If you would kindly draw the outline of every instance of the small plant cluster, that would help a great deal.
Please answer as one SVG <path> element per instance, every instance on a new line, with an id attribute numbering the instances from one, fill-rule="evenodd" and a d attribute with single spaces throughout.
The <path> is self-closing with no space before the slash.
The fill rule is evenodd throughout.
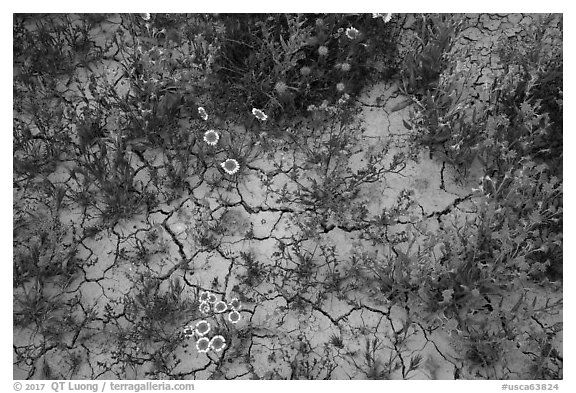
<path id="1" fill-rule="evenodd" d="M 240 170 L 240 166 L 237 160 L 233 158 L 227 158 L 219 164 L 222 169 L 226 174 L 231 175 L 235 174 Z M 209 129 L 204 133 L 203 140 L 208 146 L 215 147 L 218 143 L 221 137 L 217 130 Z M 258 109 L 252 108 L 252 113 L 256 118 L 262 121 L 266 121 L 267 117 L 264 112 Z M 207 112 L 204 107 L 198 107 L 198 114 L 203 121 L 208 121 L 209 116 Z"/>
<path id="2" fill-rule="evenodd" d="M 470 64 L 455 59 L 448 66 L 436 87 L 428 89 L 423 99 L 417 101 L 418 108 L 413 119 L 417 143 L 443 146 L 447 160 L 459 168 L 467 169 L 476 158 L 483 164 L 485 173 L 476 192 L 485 197 L 486 205 L 480 209 L 480 222 L 476 228 L 478 240 L 473 247 L 475 258 L 502 261 L 508 274 L 523 272 L 533 279 L 540 280 L 545 276 L 555 280 L 561 277 L 562 213 L 562 128 L 561 123 L 562 93 L 561 84 L 562 76 L 561 21 L 556 24 L 554 16 L 547 16 L 526 29 L 525 37 L 514 45 L 507 39 L 501 42 L 498 50 L 506 72 L 484 87 L 484 100 L 477 99 L 468 93 L 475 70 Z M 503 265 L 489 263 L 493 267 Z"/>
<path id="3" fill-rule="evenodd" d="M 145 19 L 141 17 L 132 17 L 129 29 L 134 41 L 122 36 L 117 38 L 118 46 L 123 50 L 124 66 L 135 88 L 135 99 L 148 114 L 146 125 L 154 132 L 167 126 L 166 120 L 171 121 L 194 106 L 202 96 L 209 96 L 224 118 L 229 113 L 244 113 L 252 107 L 261 108 L 275 118 L 304 113 L 309 105 L 320 104 L 324 99 L 333 104 L 345 95 L 355 95 L 369 80 L 369 75 L 378 69 L 387 76 L 391 76 L 396 68 L 397 40 L 399 29 L 392 14 L 245 14 L 190 15 L 154 14 Z"/>
<path id="4" fill-rule="evenodd" d="M 163 195 L 170 199 L 186 188 L 190 170 L 202 177 L 210 167 L 216 166 L 227 180 L 264 149 L 274 149 L 274 143 L 267 139 L 268 125 L 290 94 L 304 111 L 309 110 L 315 117 L 319 111 L 338 111 L 349 102 L 355 90 L 351 86 L 358 81 L 358 88 L 366 81 L 368 58 L 384 51 L 391 59 L 393 35 L 381 34 L 394 26 L 392 15 L 319 15 L 185 16 L 155 15 L 120 15 L 121 26 L 105 44 L 103 50 L 116 49 L 115 57 L 120 66 L 113 80 L 94 71 L 86 82 L 77 73 L 78 59 L 70 58 L 69 80 L 79 86 L 87 83 L 87 89 L 70 92 L 75 99 L 50 98 L 50 106 L 43 102 L 32 105 L 17 101 L 24 114 L 33 109 L 34 128 L 18 120 L 15 129 L 16 170 L 24 177 L 33 177 L 39 167 L 52 172 L 52 164 L 67 155 L 78 163 L 71 170 L 71 199 L 85 208 L 94 208 L 108 226 L 132 216 L 146 206 L 150 208 L 161 202 L 158 196 Z M 248 105 L 239 108 L 250 120 L 243 134 L 224 129 L 222 118 L 231 117 L 216 93 L 221 88 L 227 91 L 226 103 L 239 100 L 229 98 L 237 93 Z M 225 64 L 229 61 L 242 68 L 255 66 L 259 71 L 242 72 L 243 76 L 256 75 L 257 81 L 238 81 L 225 75 Z M 261 62 L 232 60 L 231 52 L 238 43 L 252 47 L 256 52 L 248 56 L 264 56 Z M 23 96 L 40 86 L 47 93 L 50 89 L 34 79 L 24 79 L 24 68 L 20 78 Z M 159 169 L 147 161 L 146 150 L 162 148 L 163 168 Z M 14 39 L 20 46 L 34 48 L 23 22 L 16 27 L 23 32 Z M 337 140 L 329 148 L 335 152 L 345 146 L 345 141 Z M 272 75 L 279 80 L 265 88 L 263 79 Z M 43 83 L 55 83 L 53 76 L 43 74 Z M 55 117 L 53 106 L 65 108 Z M 275 22 L 280 22 L 281 31 L 273 31 Z M 283 115 L 290 115 L 292 106 L 283 109 Z M 229 87 L 243 85 L 244 92 Z M 145 184 L 146 171 L 152 181 Z M 171 17 L 178 23 L 170 28 Z M 321 157 L 312 151 L 314 161 Z M 330 99 L 330 94 L 336 94 L 337 100 Z"/>
<path id="5" fill-rule="evenodd" d="M 377 59 L 381 59 L 388 76 L 392 74 L 395 67 L 396 41 L 396 27 L 391 14 L 376 15 L 364 14 L 260 14 L 238 15 L 214 16 L 222 31 L 213 63 L 216 97 L 224 88 L 227 92 L 226 101 L 247 103 L 243 105 L 263 108 L 274 116 L 285 116 L 305 111 L 308 106 L 318 104 L 324 100 L 336 103 L 344 94 L 355 95 L 365 85 Z"/>
<path id="6" fill-rule="evenodd" d="M 142 341 L 151 340 L 155 340 L 164 341 L 164 336 L 163 331 L 166 326 L 172 326 L 177 324 L 180 320 L 181 316 L 193 310 L 193 302 L 186 298 L 183 294 L 185 288 L 180 279 L 176 278 L 169 280 L 168 286 L 165 291 L 161 289 L 161 281 L 157 278 L 151 277 L 150 274 L 138 274 L 134 282 L 142 289 L 133 295 L 125 295 L 124 302 L 124 312 L 135 325 L 135 330 L 140 334 Z"/>
<path id="7" fill-rule="evenodd" d="M 27 81 L 32 81 L 35 75 L 68 76 L 72 73 L 77 63 L 88 63 L 101 58 L 109 48 L 105 47 L 99 47 L 95 45 L 90 30 L 98 23 L 96 13 L 92 17 L 80 16 L 74 16 L 66 14 L 14 14 L 13 32 L 14 36 L 14 59 L 22 64 L 17 75 Z M 34 28 L 30 28 L 31 24 Z"/>
<path id="8" fill-rule="evenodd" d="M 265 182 L 268 192 L 277 197 L 276 202 L 286 206 L 299 206 L 312 213 L 313 219 L 306 224 L 311 235 L 336 224 L 348 226 L 365 219 L 367 212 L 364 202 L 356 199 L 358 195 L 364 187 L 383 178 L 388 174 L 400 172 L 405 166 L 406 159 L 403 153 L 397 153 L 387 160 L 390 150 L 390 144 L 386 142 L 371 145 L 367 150 L 360 147 L 364 138 L 364 127 L 354 116 L 353 112 L 338 107 L 335 113 L 315 110 L 312 118 L 300 123 L 298 132 L 289 128 L 285 133 L 295 144 L 294 156 L 288 160 L 282 157 L 280 163 L 274 163 L 278 170 L 288 166 L 291 188 L 286 183 L 280 188 L 269 182 Z M 362 165 L 352 165 L 353 159 L 361 157 Z M 294 163 L 298 158 L 302 161 L 301 168 Z M 302 217 L 300 222 L 308 221 Z"/>
<path id="9" fill-rule="evenodd" d="M 412 40 L 408 43 L 401 72 L 403 87 L 408 94 L 421 94 L 435 84 L 442 73 L 448 65 L 448 60 L 446 56 L 451 50 L 455 39 L 461 27 L 462 20 L 450 14 L 415 14 L 411 29 L 414 33 Z"/>
<path id="10" fill-rule="evenodd" d="M 546 16 L 525 29 L 523 39 L 502 38 L 496 50 L 504 71 L 479 89 L 478 98 L 472 94 L 479 69 L 468 60 L 469 56 L 460 52 L 443 57 L 444 67 L 436 84 L 428 86 L 415 96 L 416 108 L 411 124 L 406 123 L 407 128 L 414 129 L 416 143 L 428 146 L 441 147 L 452 164 L 465 170 L 477 159 L 484 164 L 487 173 L 503 172 L 517 165 L 521 157 L 529 157 L 537 163 L 546 163 L 557 177 L 562 172 L 562 24 L 552 16 Z"/>
<path id="11" fill-rule="evenodd" d="M 219 300 L 215 294 L 208 291 L 202 291 L 199 295 L 200 303 L 198 309 L 204 317 L 210 317 L 216 320 L 214 331 L 216 334 L 209 338 L 208 335 L 212 330 L 212 325 L 207 320 L 203 319 L 199 321 L 194 325 L 186 325 L 183 330 L 184 338 L 196 338 L 196 348 L 199 353 L 206 353 L 210 351 L 219 352 L 226 348 L 227 344 L 225 337 L 221 333 L 226 325 L 226 321 L 232 324 L 238 323 L 241 319 L 241 315 L 239 311 L 241 307 L 240 301 L 236 298 L 232 298 L 228 304 L 224 300 Z M 226 318 L 222 315 L 228 311 Z"/>

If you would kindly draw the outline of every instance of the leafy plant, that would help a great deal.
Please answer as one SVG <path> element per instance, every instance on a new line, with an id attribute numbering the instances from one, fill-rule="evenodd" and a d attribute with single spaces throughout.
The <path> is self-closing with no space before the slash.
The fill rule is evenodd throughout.
<path id="1" fill-rule="evenodd" d="M 76 255 L 77 241 L 72 238 L 74 229 L 70 230 L 60 222 L 56 204 L 54 211 L 48 212 L 40 209 L 29 217 L 24 216 L 15 221 L 14 236 L 14 258 L 13 262 L 14 280 L 14 288 L 18 287 L 32 279 L 38 279 L 43 283 L 45 279 L 55 277 L 65 281 L 71 278 L 81 263 Z"/>
<path id="2" fill-rule="evenodd" d="M 47 327 L 49 320 L 53 317 L 53 313 L 61 309 L 59 302 L 58 296 L 53 297 L 46 295 L 41 283 L 38 280 L 27 287 L 28 289 L 24 286 L 22 291 L 15 297 L 14 306 L 14 322 L 17 327 L 27 327 L 31 324 L 35 325 L 38 329 L 43 329 Z"/>
<path id="3" fill-rule="evenodd" d="M 504 71 L 490 82 L 486 81 L 477 98 L 471 93 L 479 70 L 468 61 L 460 59 L 467 57 L 464 49 L 445 57 L 446 64 L 437 84 L 428 87 L 415 97 L 416 109 L 410 123 L 404 124 L 410 129 L 414 129 L 416 142 L 428 146 L 442 147 L 448 161 L 465 171 L 477 158 L 485 167 L 487 173 L 502 172 L 516 165 L 520 157 L 531 157 L 535 162 L 548 164 L 557 176 L 561 173 L 562 141 L 561 109 L 562 105 L 562 52 L 560 35 L 563 27 L 552 27 L 551 16 L 525 31 L 527 36 L 522 42 L 514 40 L 501 41 L 498 51 Z M 546 47 L 541 44 L 542 40 L 547 42 Z"/>
<path id="4" fill-rule="evenodd" d="M 364 358 L 367 368 L 365 372 L 367 378 L 371 380 L 385 380 L 390 379 L 391 373 L 400 368 L 400 363 L 394 361 L 393 351 L 391 352 L 387 361 L 384 361 L 377 357 L 376 352 L 382 347 L 383 343 L 379 338 L 376 337 L 371 340 L 365 338 Z"/>
<path id="5" fill-rule="evenodd" d="M 475 333 L 469 336 L 470 344 L 470 348 L 467 350 L 466 355 L 467 359 L 474 363 L 486 368 L 493 366 L 500 360 L 503 354 L 503 351 L 501 343 L 501 338 L 496 335 L 489 335 L 485 332 L 481 333 L 482 334 Z"/>
<path id="6" fill-rule="evenodd" d="M 57 76 L 64 74 L 69 74 L 73 71 L 74 67 L 71 48 L 66 43 L 67 27 L 66 18 L 61 15 L 36 15 L 14 14 L 14 51 L 15 59 L 19 59 L 27 69 L 23 71 L 26 74 L 32 74 L 36 73 Z M 34 28 L 30 28 L 31 24 Z"/>
<path id="7" fill-rule="evenodd" d="M 423 94 L 435 84 L 442 73 L 448 65 L 446 55 L 450 52 L 463 22 L 451 14 L 416 14 L 412 23 L 412 30 L 414 34 L 404 57 L 401 73 L 404 90 L 410 94 Z"/>
<path id="8" fill-rule="evenodd" d="M 344 345 L 343 340 L 341 335 L 333 334 L 332 334 L 329 339 L 329 343 L 335 347 L 339 349 L 343 349 L 344 347 Z"/>
<path id="9" fill-rule="evenodd" d="M 299 125 L 300 129 L 297 133 L 293 130 L 288 130 L 290 139 L 294 141 L 295 151 L 293 157 L 288 159 L 282 158 L 280 163 L 276 165 L 278 173 L 287 165 L 289 182 L 283 183 L 282 187 L 269 185 L 266 190 L 277 197 L 277 202 L 284 206 L 297 206 L 311 213 L 297 220 L 297 224 L 311 238 L 335 225 L 348 226 L 365 218 L 367 213 L 364 204 L 354 200 L 363 187 L 384 178 L 387 173 L 399 173 L 405 165 L 405 155 L 399 153 L 386 160 L 391 146 L 387 143 L 372 146 L 364 151 L 359 146 L 362 140 L 363 125 L 353 118 L 353 112 L 340 107 L 332 114 L 317 111 L 312 119 Z M 353 158 L 363 160 L 363 165 L 352 165 Z M 300 167 L 294 162 L 299 158 L 303 163 Z M 323 133 L 318 132 L 321 128 Z"/>
<path id="10" fill-rule="evenodd" d="M 371 71 L 370 60 L 374 61 L 379 56 L 385 58 L 384 63 L 390 71 L 394 67 L 392 59 L 396 48 L 394 24 L 367 14 L 344 15 L 340 14 L 317 15 L 299 14 L 252 14 L 248 15 L 221 15 L 216 18 L 223 24 L 223 32 L 214 65 L 216 76 L 221 85 L 215 84 L 217 90 L 226 89 L 240 102 L 246 102 L 247 108 L 233 108 L 241 112 L 253 107 L 262 108 L 276 117 L 282 112 L 282 116 L 304 111 L 310 104 L 317 104 L 324 100 L 335 102 L 344 91 L 352 95 L 358 92 L 367 81 L 366 75 Z"/>
<path id="11" fill-rule="evenodd" d="M 153 337 L 160 333 L 165 329 L 176 325 L 193 310 L 194 302 L 182 296 L 184 288 L 180 280 L 176 279 L 170 281 L 165 292 L 160 292 L 160 281 L 152 278 L 147 278 L 141 275 L 139 282 L 141 286 L 141 290 L 132 297 L 127 294 L 126 301 L 126 310 L 127 318 L 135 322 L 142 322 L 141 326 L 143 337 Z"/>
<path id="12" fill-rule="evenodd" d="M 244 263 L 241 263 L 246 269 L 245 273 L 241 276 L 243 282 L 247 288 L 254 288 L 261 284 L 264 280 L 266 278 L 267 272 L 266 266 L 262 263 L 257 261 L 252 253 L 245 252 L 241 252 L 240 257 Z"/>

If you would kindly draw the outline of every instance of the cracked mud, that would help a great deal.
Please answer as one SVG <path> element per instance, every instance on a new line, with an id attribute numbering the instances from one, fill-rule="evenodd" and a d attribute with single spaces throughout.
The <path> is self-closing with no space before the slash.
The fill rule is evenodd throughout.
<path id="1" fill-rule="evenodd" d="M 396 82 L 374 84 L 355 100 L 357 128 L 326 127 L 349 143 L 346 154 L 334 155 L 330 165 L 310 163 L 310 150 L 321 150 L 322 140 L 311 138 L 308 145 L 289 142 L 292 135 L 311 133 L 306 128 L 261 142 L 276 144 L 269 154 L 248 154 L 238 175 L 226 176 L 216 164 L 205 164 L 188 171 L 185 182 L 176 192 L 169 186 L 166 152 L 134 149 L 128 152 L 142 199 L 153 193 L 158 203 L 146 203 L 130 217 L 110 222 L 102 219 L 98 206 L 65 197 L 56 216 L 61 225 L 44 228 L 57 247 L 41 254 L 42 267 L 58 260 L 57 275 L 44 272 L 45 280 L 26 275 L 14 289 L 16 319 L 26 304 L 34 304 L 36 313 L 14 325 L 14 379 L 393 379 L 529 379 L 534 357 L 530 350 L 503 339 L 495 350 L 482 352 L 480 346 L 490 344 L 463 331 L 458 313 L 430 312 L 428 303 L 409 295 L 418 291 L 418 283 L 410 281 L 401 265 L 418 266 L 418 250 L 434 249 L 433 235 L 452 223 L 474 217 L 482 199 L 472 191 L 483 171 L 479 162 L 465 178 L 432 152 L 411 150 L 408 131 L 403 125 L 411 109 Z M 535 311 L 510 333 L 518 336 L 534 332 L 549 337 L 561 370 L 562 348 L 561 284 L 554 290 L 532 286 L 523 293 L 511 293 L 485 306 L 498 310 L 493 315 L 477 308 L 478 324 L 501 325 L 498 317 L 526 302 Z M 491 48 L 499 34 L 517 34 L 519 24 L 531 22 L 531 15 L 470 15 L 460 45 L 475 52 L 479 62 L 478 91 L 497 74 Z M 34 226 L 26 232 L 38 233 L 54 211 L 43 191 L 43 176 L 14 184 L 15 212 L 25 212 L 21 222 Z M 54 187 L 66 190 L 66 195 L 87 195 L 72 157 L 66 158 L 45 176 Z M 202 320 L 210 322 L 210 337 L 221 334 L 227 343 L 221 351 L 198 352 L 198 336 L 184 334 L 186 329 Z M 91 73 L 109 76 L 122 91 L 122 73 L 112 57 L 100 66 L 76 70 L 80 80 L 88 81 Z M 332 164 L 344 168 L 338 184 L 328 185 L 333 195 L 315 196 L 314 182 L 328 182 Z M 201 311 L 199 298 L 205 291 L 226 302 L 227 312 Z M 225 159 L 225 152 L 216 148 L 209 152 L 191 149 L 191 156 L 212 155 L 214 163 Z M 62 82 L 57 91 L 71 99 L 82 85 Z M 222 135 L 247 132 L 243 125 L 221 125 Z M 230 322 L 231 299 L 238 298 L 239 322 Z M 104 41 L 120 25 L 111 24 L 95 35 Z M 47 240 L 32 234 L 27 242 L 38 242 L 40 251 Z M 492 354 L 495 358 L 478 360 L 479 352 Z M 366 176 L 358 181 L 360 171 L 366 170 Z M 15 239 L 15 248 L 25 246 Z M 406 158 L 394 163 L 394 156 Z M 184 122 L 182 128 L 196 127 Z M 397 284 L 410 282 L 411 288 Z"/>

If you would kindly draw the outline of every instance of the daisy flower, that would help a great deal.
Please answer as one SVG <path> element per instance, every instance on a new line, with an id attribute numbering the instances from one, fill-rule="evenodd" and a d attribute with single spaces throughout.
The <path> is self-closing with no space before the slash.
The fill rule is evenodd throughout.
<path id="1" fill-rule="evenodd" d="M 146 21 L 150 20 L 150 13 L 141 13 L 140 15 L 142 19 Z"/>
<path id="2" fill-rule="evenodd" d="M 194 332 L 194 328 L 192 326 L 188 325 L 183 328 L 183 333 L 185 337 L 185 338 L 189 338 L 193 337 Z"/>
<path id="3" fill-rule="evenodd" d="M 200 312 L 204 314 L 208 314 L 211 310 L 211 307 L 209 303 L 205 301 L 206 302 L 201 302 L 199 308 Z"/>
<path id="4" fill-rule="evenodd" d="M 227 159 L 227 160 L 220 164 L 223 169 L 226 173 L 231 175 L 237 173 L 239 169 L 239 163 L 234 159 Z"/>
<path id="5" fill-rule="evenodd" d="M 220 313 L 222 313 L 226 311 L 227 310 L 227 306 L 225 302 L 223 301 L 219 301 L 215 304 L 214 308 L 215 312 Z"/>
<path id="6" fill-rule="evenodd" d="M 199 300 L 202 302 L 208 302 L 209 297 L 211 293 L 208 291 L 201 291 L 199 295 Z"/>
<path id="7" fill-rule="evenodd" d="M 214 351 L 219 352 L 222 350 L 226 347 L 226 343 L 224 337 L 220 335 L 218 335 L 213 337 L 210 341 L 210 346 Z"/>
<path id="8" fill-rule="evenodd" d="M 344 83 L 341 82 L 336 85 L 336 89 L 340 92 L 344 91 L 345 87 Z"/>
<path id="9" fill-rule="evenodd" d="M 387 23 L 391 20 L 392 16 L 392 13 L 372 13 L 372 17 L 375 18 L 380 18 L 385 22 L 383 23 Z"/>
<path id="10" fill-rule="evenodd" d="M 207 334 L 210 330 L 210 325 L 207 321 L 203 320 L 202 320 L 197 323 L 196 322 L 195 331 L 199 336 L 203 336 Z"/>
<path id="11" fill-rule="evenodd" d="M 350 27 L 346 29 L 346 35 L 349 39 L 353 40 L 358 38 L 360 34 L 360 33 L 357 29 L 353 27 Z"/>
<path id="12" fill-rule="evenodd" d="M 346 72 L 350 71 L 351 67 L 349 63 L 343 63 L 341 66 L 341 70 L 345 72 Z"/>
<path id="13" fill-rule="evenodd" d="M 211 341 L 206 337 L 202 337 L 197 340 L 196 345 L 197 351 L 201 353 L 205 353 L 208 352 L 211 346 Z"/>
<path id="14" fill-rule="evenodd" d="M 275 89 L 279 94 L 283 94 L 287 89 L 287 84 L 281 81 L 280 81 L 275 84 Z"/>
<path id="15" fill-rule="evenodd" d="M 318 52 L 320 56 L 326 56 L 328 53 L 328 48 L 325 46 L 321 46 L 318 48 Z"/>
<path id="16" fill-rule="evenodd" d="M 241 308 L 241 304 L 239 300 L 236 298 L 234 298 L 230 301 L 229 306 L 230 308 L 234 310 L 238 310 Z"/>
<path id="17" fill-rule="evenodd" d="M 311 71 L 310 67 L 305 66 L 300 69 L 300 73 L 302 76 L 306 76 L 310 74 L 311 72 Z"/>
<path id="18" fill-rule="evenodd" d="M 208 302 L 213 304 L 214 303 L 218 300 L 216 295 L 212 293 L 210 293 L 208 297 Z"/>
<path id="19" fill-rule="evenodd" d="M 208 115 L 206 111 L 203 107 L 198 107 L 198 113 L 203 120 L 206 121 L 208 119 Z"/>
<path id="20" fill-rule="evenodd" d="M 217 143 L 219 139 L 219 136 L 217 132 L 213 130 L 209 130 L 207 131 L 206 131 L 203 138 L 206 143 L 211 146 L 215 146 Z"/>
<path id="21" fill-rule="evenodd" d="M 260 120 L 264 121 L 267 120 L 268 117 L 262 110 L 254 108 L 252 110 L 252 114 L 257 118 Z"/>
<path id="22" fill-rule="evenodd" d="M 228 315 L 228 320 L 232 323 L 234 324 L 240 321 L 241 317 L 240 313 L 238 311 L 234 310 L 232 310 Z"/>

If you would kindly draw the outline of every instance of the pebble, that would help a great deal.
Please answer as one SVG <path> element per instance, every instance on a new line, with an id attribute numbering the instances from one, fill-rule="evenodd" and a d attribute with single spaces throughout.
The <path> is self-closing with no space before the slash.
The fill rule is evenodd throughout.
<path id="1" fill-rule="evenodd" d="M 488 14 L 483 14 L 480 18 L 480 23 L 481 21 L 483 27 L 491 31 L 494 31 L 498 29 L 501 23 L 501 19 L 492 19 L 490 15 Z"/>
<path id="2" fill-rule="evenodd" d="M 466 18 L 470 20 L 474 20 L 477 21 L 479 20 L 480 14 L 472 13 L 468 13 L 470 14 L 466 14 Z"/>
<path id="3" fill-rule="evenodd" d="M 514 28 L 505 29 L 503 32 L 507 37 L 513 37 L 517 35 L 522 29 L 518 27 Z"/>
<path id="4" fill-rule="evenodd" d="M 482 32 L 476 27 L 470 27 L 468 28 L 462 32 L 462 36 L 470 40 L 476 41 L 480 39 L 482 36 Z"/>
<path id="5" fill-rule="evenodd" d="M 528 25 L 532 23 L 533 19 L 531 16 L 526 16 L 521 20 L 520 24 L 523 25 Z"/>
<path id="6" fill-rule="evenodd" d="M 484 56 L 489 56 L 491 52 L 490 48 L 484 47 L 483 47 L 480 52 L 481 55 Z"/>
<path id="7" fill-rule="evenodd" d="M 187 228 L 186 224 L 184 223 L 179 222 L 172 225 L 171 228 L 174 232 L 178 234 L 184 232 Z"/>
<path id="8" fill-rule="evenodd" d="M 523 18 L 523 15 L 521 14 L 509 14 L 507 18 L 510 23 L 515 26 L 518 26 L 520 22 Z"/>

